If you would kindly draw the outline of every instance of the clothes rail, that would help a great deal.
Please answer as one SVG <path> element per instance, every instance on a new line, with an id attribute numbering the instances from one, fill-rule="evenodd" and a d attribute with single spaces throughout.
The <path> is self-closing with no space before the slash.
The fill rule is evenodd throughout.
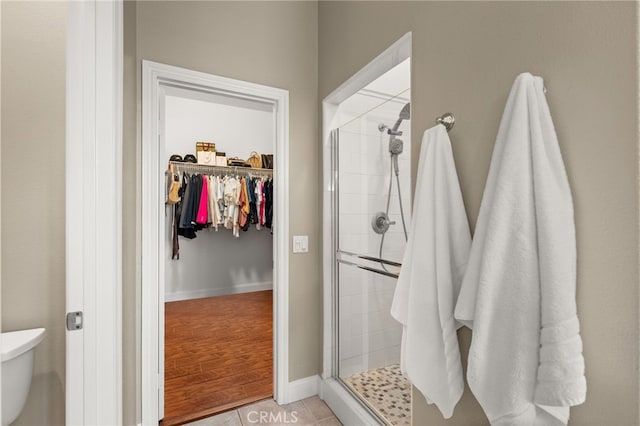
<path id="1" fill-rule="evenodd" d="M 178 171 L 183 171 L 208 174 L 206 173 L 228 173 L 240 175 L 257 176 L 263 176 L 272 177 L 273 169 L 268 169 L 233 166 L 217 166 L 193 163 L 185 162 L 170 161 L 169 163 Z"/>

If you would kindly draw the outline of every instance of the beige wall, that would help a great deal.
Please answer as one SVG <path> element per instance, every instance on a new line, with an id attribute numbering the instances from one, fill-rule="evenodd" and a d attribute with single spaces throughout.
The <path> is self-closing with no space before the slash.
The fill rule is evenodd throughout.
<path id="1" fill-rule="evenodd" d="M 584 342 L 589 388 L 586 404 L 572 410 L 572 425 L 638 425 L 638 250 L 637 141 L 636 6 L 632 3 L 553 3 L 373 2 L 236 3 L 144 2 L 125 4 L 125 136 L 123 225 L 124 393 L 125 424 L 134 424 L 139 414 L 139 348 L 139 188 L 139 83 L 134 76 L 143 58 L 290 90 L 291 102 L 291 233 L 311 235 L 311 253 L 291 257 L 291 381 L 320 372 L 321 349 L 320 150 L 317 137 L 319 100 L 408 30 L 413 32 L 413 146 L 434 117 L 449 109 L 459 119 L 451 137 L 470 222 L 475 223 L 495 135 L 506 97 L 516 74 L 526 69 L 543 75 L 574 194 L 579 256 L 578 302 Z M 48 336 L 38 349 L 33 387 L 27 406 L 18 424 L 60 424 L 64 423 L 64 119 L 66 4 L 54 2 L 1 2 L 1 107 L 2 330 L 46 326 Z M 470 425 L 487 423 L 468 389 L 450 424 Z M 415 424 L 444 424 L 437 410 L 420 400 L 415 405 Z M 462 331 L 462 344 L 465 355 L 471 335 Z"/>
<path id="2" fill-rule="evenodd" d="M 2 255 L 2 234 L 1 230 L 2 216 L 2 198 L 0 195 L 0 330 L 2 330 L 2 297 L 1 293 L 2 285 L 2 263 L 1 259 Z M 2 101 L 1 103 L 2 95 L 2 56 L 0 52 L 0 191 L 1 189 L 1 181 L 2 183 L 1 174 L 1 165 L 2 159 L 1 154 L 2 148 Z M 1 32 L 2 24 L 2 5 L 0 2 L 0 51 L 1 53 L 2 39 L 2 30 Z M 2 377 L 2 369 L 0 366 L 0 382 Z M 0 416 L 2 415 L 1 410 L 2 410 L 1 403 L 0 404 Z"/>
<path id="3" fill-rule="evenodd" d="M 574 196 L 578 251 L 578 309 L 581 322 L 589 390 L 586 403 L 572 410 L 572 425 L 638 425 L 638 170 L 637 139 L 636 4 L 627 2 L 323 2 L 319 6 L 319 95 L 321 99 L 406 32 L 413 31 L 412 110 L 412 148 L 417 150 L 420 136 L 438 114 L 452 110 L 458 120 L 450 136 L 470 223 L 475 224 L 497 129 L 510 87 L 517 74 L 527 70 L 545 77 L 548 97 Z M 420 395 L 414 405 L 414 425 L 472 425 L 488 423 L 468 388 L 451 421 L 445 422 L 435 407 L 427 405 Z M 465 359 L 471 334 L 466 329 L 460 333 Z"/>
<path id="4" fill-rule="evenodd" d="M 22 414 L 15 424 L 34 425 L 49 425 L 64 424 L 65 342 L 64 316 L 65 312 L 65 232 L 64 201 L 65 185 L 65 65 L 67 4 L 60 2 L 3 2 L 1 29 L 2 33 L 1 60 L 2 122 L 1 196 L 2 214 L 2 331 L 39 327 L 47 328 L 45 340 L 36 349 L 35 371 L 29 398 Z"/>
<path id="5" fill-rule="evenodd" d="M 139 424 L 141 417 L 140 408 L 140 387 L 141 373 L 137 369 L 140 364 L 140 351 L 136 339 L 140 337 L 141 317 L 139 310 L 140 296 L 140 250 L 140 222 L 141 202 L 139 198 L 138 180 L 139 170 L 136 164 L 140 164 L 140 149 L 137 141 L 138 109 L 137 105 L 139 91 L 136 84 L 137 73 L 136 40 L 136 2 L 128 1 L 124 3 L 124 19 L 123 28 L 124 32 L 123 61 L 124 72 L 123 91 L 123 207 L 122 236 L 123 297 L 122 303 L 123 315 L 123 416 L 126 425 Z"/>
<path id="6" fill-rule="evenodd" d="M 131 65 L 131 42 L 137 46 L 135 68 L 128 70 L 129 79 L 135 71 L 138 75 L 137 93 L 138 117 L 140 113 L 140 61 L 144 59 L 290 90 L 290 191 L 290 234 L 307 234 L 310 238 L 310 253 L 291 255 L 290 274 L 290 381 L 316 374 L 321 370 L 321 216 L 317 130 L 319 104 L 317 94 L 317 2 L 156 2 L 144 1 L 125 9 L 126 26 L 135 20 L 134 34 L 128 29 L 125 41 L 125 67 Z M 124 223 L 136 223 L 134 202 L 141 200 L 134 191 L 140 180 L 140 131 L 132 135 L 125 116 L 125 156 L 125 183 Z M 138 301 L 124 305 L 124 324 L 135 325 L 139 337 L 139 269 L 130 258 L 124 262 L 124 298 Z M 130 228 L 125 235 L 124 253 L 139 260 L 139 229 Z M 129 334 L 125 341 L 125 357 L 131 359 L 140 349 L 132 346 L 134 341 Z M 140 372 L 135 376 L 125 376 L 125 393 L 130 395 Z M 125 402 L 125 423 L 133 423 L 133 409 Z M 130 91 L 125 96 L 125 105 L 130 105 Z M 125 369 L 131 372 L 131 366 L 125 362 Z"/>

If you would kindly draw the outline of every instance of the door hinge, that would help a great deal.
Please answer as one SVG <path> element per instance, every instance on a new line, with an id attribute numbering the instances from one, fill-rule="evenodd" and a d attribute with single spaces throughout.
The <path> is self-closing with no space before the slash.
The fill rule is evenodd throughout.
<path id="1" fill-rule="evenodd" d="M 75 312 L 71 312 L 67 313 L 66 318 L 66 324 L 67 330 L 71 331 L 78 330 L 83 328 L 83 311 L 77 311 Z"/>

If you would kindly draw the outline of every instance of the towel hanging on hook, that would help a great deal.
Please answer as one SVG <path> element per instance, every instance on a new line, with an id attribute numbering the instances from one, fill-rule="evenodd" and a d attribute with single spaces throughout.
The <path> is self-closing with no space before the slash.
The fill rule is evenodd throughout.
<path id="1" fill-rule="evenodd" d="M 455 118 L 453 114 L 449 112 L 448 112 L 440 116 L 435 119 L 436 124 L 440 124 L 444 125 L 447 131 L 449 132 L 453 127 L 455 123 Z"/>

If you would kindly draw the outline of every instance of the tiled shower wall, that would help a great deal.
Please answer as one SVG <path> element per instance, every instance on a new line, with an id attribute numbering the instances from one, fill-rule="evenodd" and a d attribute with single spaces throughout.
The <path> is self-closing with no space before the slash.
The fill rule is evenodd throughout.
<path id="1" fill-rule="evenodd" d="M 378 123 L 394 124 L 403 103 L 393 103 L 385 106 L 384 111 L 374 111 L 340 128 L 339 155 L 339 246 L 342 250 L 401 262 L 405 244 L 400 212 L 397 183 L 393 174 L 389 216 L 396 224 L 391 226 L 385 237 L 382 256 L 379 251 L 381 236 L 373 232 L 371 224 L 374 213 L 386 210 L 387 195 L 391 170 L 388 148 L 389 136 L 378 131 Z M 360 372 L 399 362 L 402 327 L 389 314 L 395 288 L 396 279 L 341 264 L 339 268 L 339 302 L 340 376 L 345 377 Z M 405 148 L 399 159 L 401 189 L 405 220 L 408 228 L 411 216 L 410 147 L 410 123 L 406 120 L 401 126 Z M 343 124 L 350 118 L 345 115 Z"/>

